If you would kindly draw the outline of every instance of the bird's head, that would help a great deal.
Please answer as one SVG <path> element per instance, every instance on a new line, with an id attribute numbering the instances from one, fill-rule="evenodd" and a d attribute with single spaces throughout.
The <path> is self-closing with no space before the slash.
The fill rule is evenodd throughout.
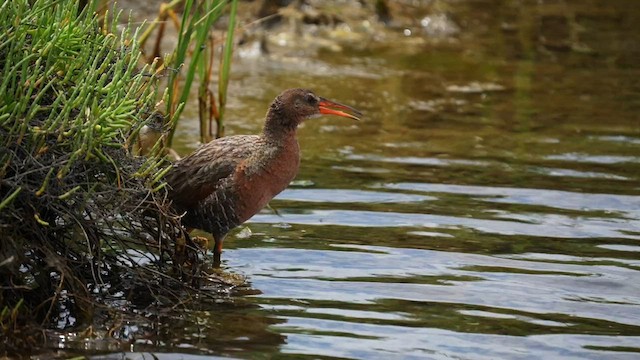
<path id="1" fill-rule="evenodd" d="M 269 109 L 265 125 L 265 130 L 293 130 L 306 119 L 318 117 L 322 115 L 334 115 L 359 120 L 362 113 L 354 108 L 320 97 L 309 90 L 297 88 L 286 90 L 276 97 Z"/>

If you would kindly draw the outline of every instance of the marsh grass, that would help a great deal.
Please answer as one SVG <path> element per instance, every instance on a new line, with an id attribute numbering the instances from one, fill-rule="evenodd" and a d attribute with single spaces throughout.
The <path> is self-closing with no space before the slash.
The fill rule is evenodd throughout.
<path id="1" fill-rule="evenodd" d="M 226 106 L 227 92 L 232 59 L 234 34 L 236 26 L 237 0 L 207 0 L 203 1 L 185 0 L 175 0 L 161 6 L 158 18 L 151 22 L 139 38 L 142 43 L 146 42 L 157 28 L 157 34 L 152 56 L 157 59 L 161 56 L 159 46 L 170 18 L 178 30 L 178 43 L 173 51 L 163 62 L 162 66 L 168 74 L 168 82 L 164 99 L 167 122 L 164 127 L 167 131 L 165 145 L 170 148 L 183 110 L 189 99 L 194 93 L 195 86 L 197 82 L 198 113 L 200 129 L 200 142 L 205 143 L 224 135 L 224 111 Z M 214 32 L 213 27 L 227 12 L 229 7 L 228 26 L 225 36 Z M 214 66 L 218 60 L 217 99 L 213 90 L 214 82 Z M 182 16 L 179 20 L 174 9 L 182 6 Z M 215 50 L 223 42 L 225 43 L 218 55 Z"/>
<path id="2" fill-rule="evenodd" d="M 146 305 L 166 299 L 179 299 L 183 304 L 199 274 L 200 250 L 184 234 L 177 215 L 171 210 L 162 179 L 169 165 L 162 155 L 162 142 L 158 142 L 149 158 L 134 157 L 130 151 L 141 128 L 158 117 L 155 107 L 159 94 L 156 64 L 139 67 L 138 31 L 118 30 L 118 16 L 109 10 L 101 20 L 95 14 L 95 0 L 81 8 L 75 1 L 5 0 L 0 3 L 0 328 L 3 347 L 17 339 L 25 344 L 37 341 L 33 327 L 67 329 L 89 325 L 101 321 L 94 310 L 118 311 L 107 304 L 115 298 L 140 301 Z M 177 101 L 170 118 L 174 125 L 187 96 L 183 93 L 167 92 L 172 104 Z M 198 25 L 212 20 L 193 19 L 193 31 L 182 34 L 186 41 L 195 37 L 204 42 L 207 37 L 198 31 Z M 197 55 L 190 61 L 187 81 L 203 63 Z M 174 62 L 186 60 L 188 45 L 180 43 Z M 218 11 L 214 6 L 205 11 Z"/>

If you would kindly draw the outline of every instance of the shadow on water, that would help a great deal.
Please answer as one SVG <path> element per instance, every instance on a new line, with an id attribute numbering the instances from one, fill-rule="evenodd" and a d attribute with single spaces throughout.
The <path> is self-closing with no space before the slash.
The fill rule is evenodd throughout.
<path id="1" fill-rule="evenodd" d="M 265 210 L 227 240 L 224 259 L 227 270 L 247 275 L 254 293 L 240 293 L 221 304 L 205 304 L 191 311 L 159 317 L 157 327 L 131 341 L 130 352 L 153 352 L 157 358 L 197 358 L 201 355 L 255 357 L 312 355 L 347 358 L 638 358 L 640 351 L 640 79 L 640 7 L 625 1 L 480 1 L 434 1 L 439 4 L 393 9 L 397 15 L 385 30 L 365 28 L 370 20 L 356 19 L 326 35 L 314 24 L 304 30 L 334 43 L 310 49 L 290 46 L 290 31 L 283 27 L 268 34 L 272 53 L 255 56 L 241 49 L 230 91 L 227 133 L 256 133 L 269 101 L 284 88 L 304 86 L 366 112 L 360 124 L 327 117 L 307 122 L 299 132 L 304 159 L 296 183 L 270 204 L 278 211 Z M 198 130 L 185 125 L 180 140 L 183 154 L 194 148 Z M 356 3 L 347 5 L 358 16 Z"/>

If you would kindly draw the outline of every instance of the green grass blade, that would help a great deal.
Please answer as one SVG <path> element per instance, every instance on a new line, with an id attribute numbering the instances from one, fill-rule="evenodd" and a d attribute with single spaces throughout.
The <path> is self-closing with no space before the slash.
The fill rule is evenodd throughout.
<path id="1" fill-rule="evenodd" d="M 219 137 L 224 136 L 224 116 L 228 91 L 229 75 L 231 67 L 233 48 L 233 42 L 237 10 L 237 0 L 231 0 L 231 9 L 227 34 L 222 60 L 221 69 L 219 77 L 219 108 L 218 131 L 217 136 Z"/>

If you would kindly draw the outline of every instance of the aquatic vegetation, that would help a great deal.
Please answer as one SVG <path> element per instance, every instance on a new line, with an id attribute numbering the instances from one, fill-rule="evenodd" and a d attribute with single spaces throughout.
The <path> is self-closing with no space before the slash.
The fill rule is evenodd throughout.
<path id="1" fill-rule="evenodd" d="M 177 43 L 174 50 L 163 62 L 161 69 L 167 70 L 168 81 L 164 98 L 167 117 L 167 132 L 165 144 L 170 148 L 182 111 L 191 94 L 194 83 L 198 84 L 197 96 L 200 131 L 200 142 L 205 143 L 215 138 L 224 136 L 224 116 L 229 78 L 232 60 L 234 32 L 236 25 L 237 1 L 211 0 L 196 2 L 192 0 L 176 0 L 161 4 L 158 16 L 145 30 L 138 39 L 144 44 L 158 28 L 150 60 L 160 59 L 160 44 L 163 39 L 169 18 L 171 18 L 177 30 Z M 218 95 L 217 100 L 212 88 L 214 71 L 213 66 L 216 60 L 216 47 L 219 39 L 214 36 L 212 28 L 226 13 L 227 6 L 229 10 L 227 32 L 221 36 L 225 43 L 219 55 L 220 62 L 217 81 Z M 182 6 L 182 16 L 179 20 L 174 8 Z"/>
<path id="2" fill-rule="evenodd" d="M 199 247 L 185 237 L 177 215 L 171 210 L 162 178 L 170 166 L 163 156 L 162 141 L 158 141 L 147 158 L 135 157 L 132 150 L 141 129 L 161 119 L 155 108 L 158 97 L 157 62 L 141 67 L 137 31 L 117 29 L 118 16 L 108 9 L 102 18 L 96 14 L 96 2 L 48 1 L 6 0 L 0 4 L 0 310 L 0 323 L 3 337 L 37 340 L 25 337 L 33 326 L 68 328 L 98 321 L 95 304 L 107 304 L 115 298 L 136 300 L 148 304 L 159 299 L 184 298 L 184 292 L 199 274 Z"/>

